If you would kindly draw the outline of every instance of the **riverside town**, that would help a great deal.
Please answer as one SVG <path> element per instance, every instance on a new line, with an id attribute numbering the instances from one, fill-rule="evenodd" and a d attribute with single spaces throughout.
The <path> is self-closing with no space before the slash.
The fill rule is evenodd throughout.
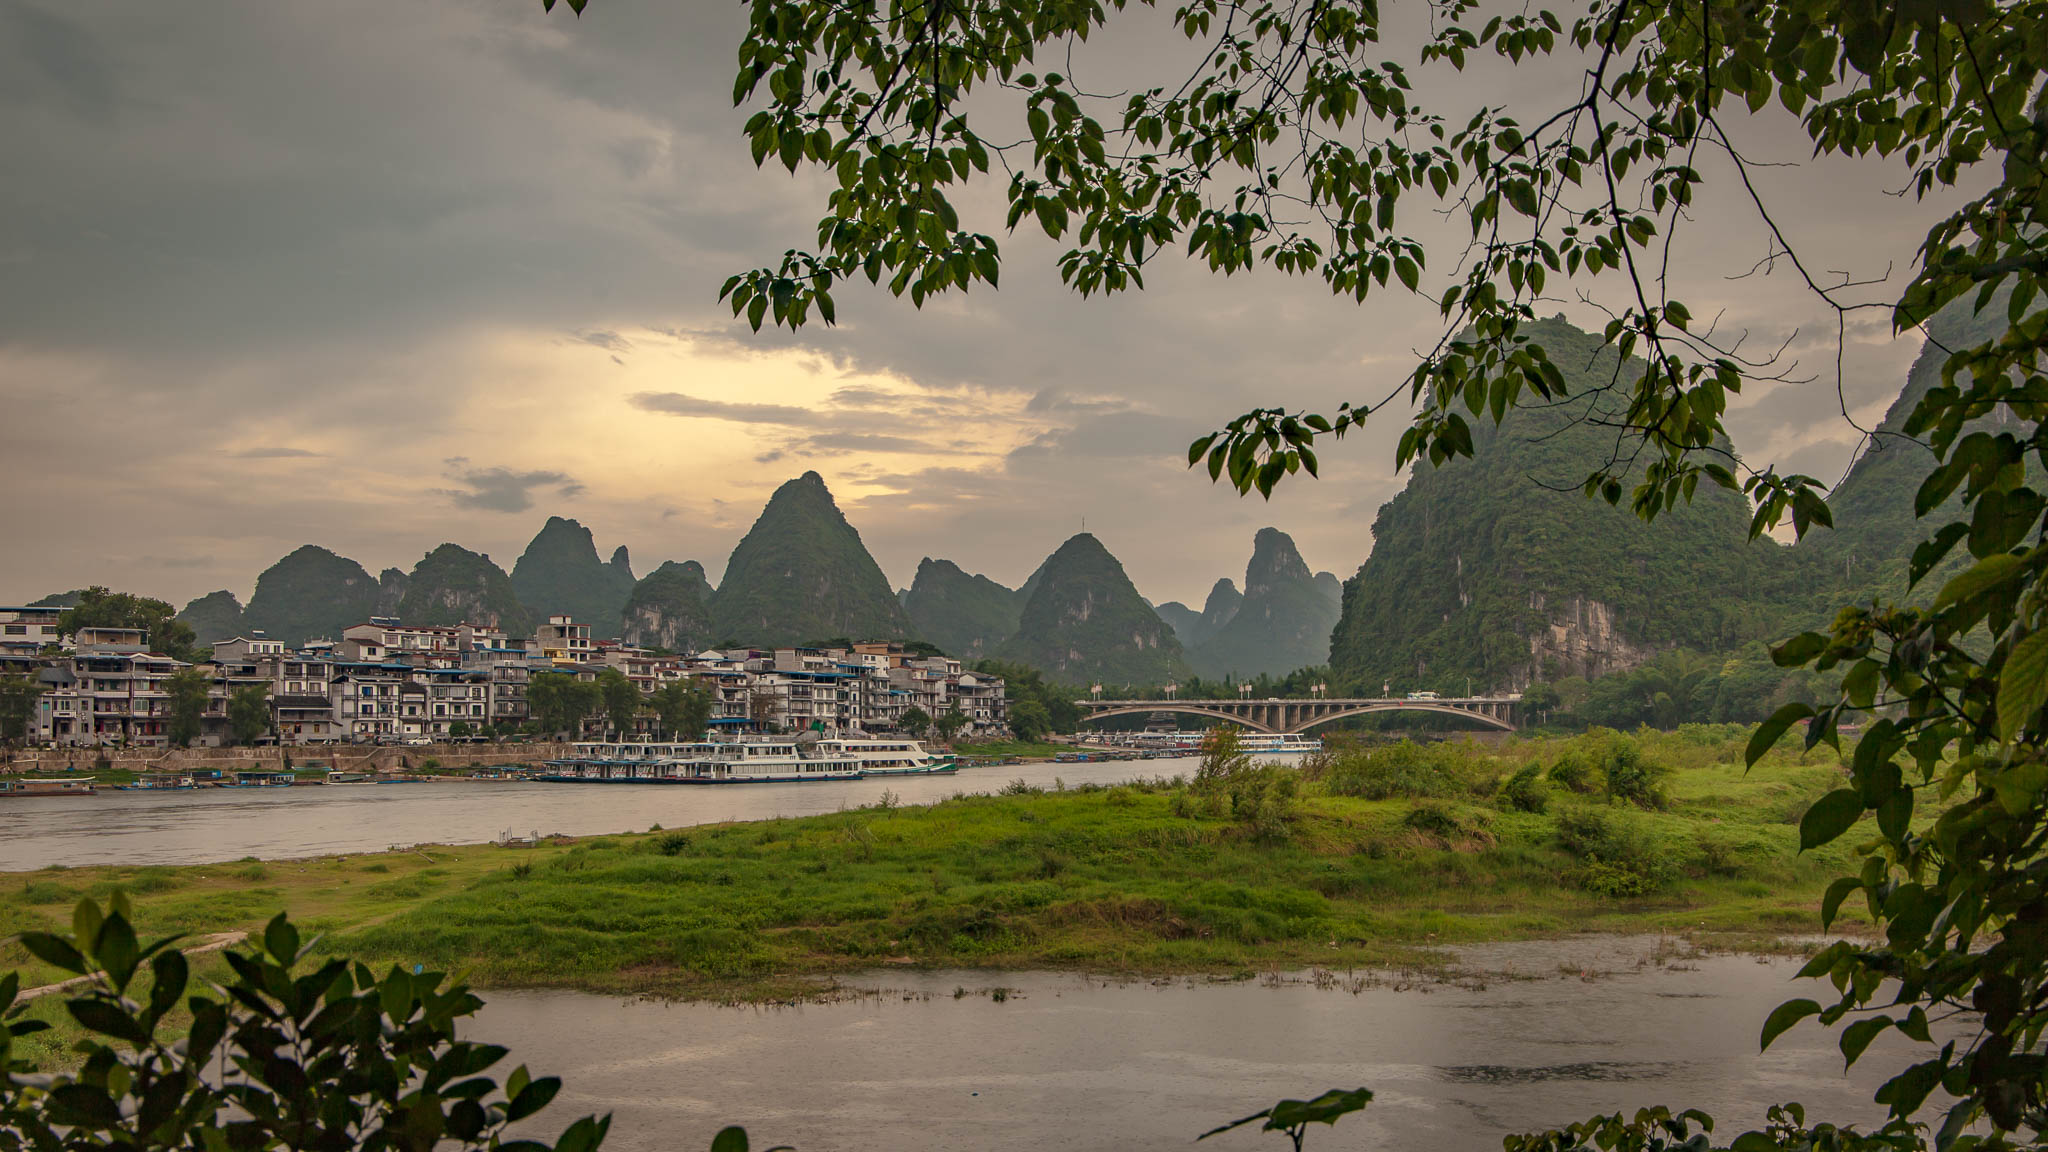
<path id="1" fill-rule="evenodd" d="M 205 640 L 212 658 L 194 666 L 151 650 L 140 629 L 90 627 L 60 635 L 58 608 L 0 608 L 0 670 L 32 677 L 38 686 L 29 743 L 57 746 L 168 747 L 173 703 L 168 685 L 178 670 L 192 666 L 206 678 L 206 696 L 193 746 L 229 743 L 229 703 L 237 691 L 258 687 L 270 714 L 258 742 L 290 745 L 432 743 L 539 730 L 528 704 L 532 675 L 553 672 L 590 685 L 610 671 L 647 698 L 673 683 L 700 684 L 711 698 L 710 726 L 725 732 L 817 732 L 835 736 L 896 730 L 906 710 L 936 717 L 958 710 L 968 737 L 1005 731 L 1007 719 L 1003 680 L 962 670 L 959 660 L 907 653 L 901 643 L 854 644 L 851 648 L 744 648 L 676 656 L 591 638 L 589 627 L 557 614 L 528 638 L 476 626 L 424 627 L 380 617 L 347 627 L 338 635 L 289 646 L 259 633 Z M 607 733 L 626 741 L 651 732 L 659 720 L 650 710 L 621 732 L 607 713 L 595 711 L 577 719 L 575 737 Z"/>
<path id="2" fill-rule="evenodd" d="M 2048 0 L 887 0 L 0 1 L 0 991 L 0 1152 L 2048 1152 Z"/>

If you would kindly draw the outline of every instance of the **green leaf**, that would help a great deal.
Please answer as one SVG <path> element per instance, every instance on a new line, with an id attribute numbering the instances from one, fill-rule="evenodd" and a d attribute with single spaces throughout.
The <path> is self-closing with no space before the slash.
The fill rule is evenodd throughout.
<path id="1" fill-rule="evenodd" d="M 1892 1019 L 1885 1016 L 1876 1016 L 1857 1021 L 1844 1029 L 1839 1042 L 1839 1047 L 1845 1057 L 1845 1066 L 1853 1065 L 1875 1038 L 1893 1025 Z"/>
<path id="2" fill-rule="evenodd" d="M 2014 646 L 1998 678 L 1996 705 L 1999 738 L 2009 744 L 2048 700 L 2048 631 L 2031 633 Z"/>
<path id="3" fill-rule="evenodd" d="M 1775 1039 L 1800 1021 L 1821 1011 L 1821 1005 L 1810 999 L 1798 999 L 1782 1003 L 1770 1013 L 1762 1029 L 1760 1049 L 1767 1049 Z"/>
<path id="4" fill-rule="evenodd" d="M 1797 668 L 1809 663 L 1826 649 L 1829 638 L 1821 633 L 1808 631 L 1800 634 L 1771 649 L 1772 660 L 1778 667 Z"/>
<path id="5" fill-rule="evenodd" d="M 1814 715 L 1814 710 L 1809 704 L 1794 702 L 1782 707 L 1758 727 L 1747 744 L 1745 752 L 1746 764 L 1753 767 L 1778 741 L 1794 722 Z"/>
<path id="6" fill-rule="evenodd" d="M 49 933 L 29 932 L 18 937 L 19 943 L 30 953 L 47 963 L 64 971 L 76 974 L 85 974 L 89 968 L 88 963 L 83 956 L 69 941 Z"/>
<path id="7" fill-rule="evenodd" d="M 748 1152 L 749 1142 L 746 1130 L 739 1126 L 730 1126 L 721 1130 L 714 1138 L 711 1145 L 711 1152 Z"/>
<path id="8" fill-rule="evenodd" d="M 1998 553 L 1981 560 L 1950 580 L 1938 594 L 1934 606 L 1937 610 L 1948 605 L 1973 598 L 2013 578 L 2023 565 L 2021 558 L 2010 553 Z"/>
<path id="9" fill-rule="evenodd" d="M 66 1007 L 74 1018 L 87 1029 L 97 1034 L 127 1041 L 138 1046 L 148 1043 L 150 1036 L 148 1030 L 126 1012 L 109 1001 L 89 998 L 67 1001 Z"/>
<path id="10" fill-rule="evenodd" d="M 1832 791 L 1817 800 L 1802 817 L 1800 823 L 1800 850 L 1804 852 L 1833 841 L 1849 829 L 1861 816 L 1865 809 L 1862 797 L 1853 789 L 1844 788 Z"/>
<path id="11" fill-rule="evenodd" d="M 1830 927 L 1837 914 L 1842 903 L 1849 895 L 1863 887 L 1862 881 L 1857 877 L 1839 877 L 1831 883 L 1824 895 L 1821 912 L 1822 925 L 1824 930 Z"/>

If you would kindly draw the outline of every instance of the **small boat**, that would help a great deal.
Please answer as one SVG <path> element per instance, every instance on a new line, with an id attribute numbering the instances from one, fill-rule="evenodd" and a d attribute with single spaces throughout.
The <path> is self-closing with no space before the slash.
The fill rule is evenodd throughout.
<path id="1" fill-rule="evenodd" d="M 113 786 L 116 791 L 176 791 L 197 790 L 198 784 L 191 775 L 158 774 L 141 776 L 133 783 Z"/>
<path id="2" fill-rule="evenodd" d="M 295 778 L 291 772 L 236 772 L 231 779 L 227 779 L 215 784 L 215 787 L 236 789 L 253 788 L 278 788 L 292 786 Z"/>
<path id="3" fill-rule="evenodd" d="M 21 798 L 97 794 L 93 777 L 59 778 L 53 779 L 20 777 L 0 779 L 0 797 L 17 797 Z"/>
<path id="4" fill-rule="evenodd" d="M 343 784 L 372 783 L 376 781 L 372 774 L 358 771 L 334 770 L 327 773 L 325 782 L 329 784 Z"/>
<path id="5" fill-rule="evenodd" d="M 817 746 L 773 738 L 681 744 L 581 743 L 574 745 L 575 756 L 548 761 L 536 780 L 554 783 L 668 784 L 781 783 L 860 779 L 863 774 L 859 761 L 850 756 L 821 753 Z"/>

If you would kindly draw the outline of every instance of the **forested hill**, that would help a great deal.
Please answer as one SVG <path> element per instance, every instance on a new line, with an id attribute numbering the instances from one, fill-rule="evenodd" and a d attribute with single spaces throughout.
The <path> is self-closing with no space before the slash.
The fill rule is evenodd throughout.
<path id="1" fill-rule="evenodd" d="M 719 586 L 709 605 L 713 629 L 721 642 L 764 645 L 809 643 L 834 636 L 860 640 L 909 638 L 912 630 L 904 609 L 856 531 L 844 517 L 818 472 L 808 472 L 778 488 L 753 526 L 732 553 Z"/>
<path id="2" fill-rule="evenodd" d="M 1558 407 L 1515 409 L 1501 425 L 1473 419 L 1475 455 L 1437 468 L 1417 464 L 1405 489 L 1379 510 L 1370 558 L 1344 586 L 1342 613 L 1332 636 L 1331 665 L 1359 691 L 1465 688 L 1517 688 L 1532 681 L 1596 675 L 1636 665 L 1655 650 L 1675 646 L 1726 652 L 1751 639 L 1777 636 L 1795 581 L 1795 563 L 1783 544 L 1747 541 L 1749 509 L 1741 495 L 1702 485 L 1695 500 L 1644 524 L 1627 510 L 1584 497 L 1578 487 L 1612 450 L 1614 431 L 1585 421 L 1605 399 L 1595 386 L 1614 377 L 1614 360 L 1597 339 L 1558 318 L 1534 325 L 1531 333 L 1563 371 L 1575 399 Z"/>
<path id="3" fill-rule="evenodd" d="M 636 584 L 626 548 L 618 547 L 609 563 L 600 560 L 591 531 L 576 520 L 551 515 L 509 574 L 515 594 L 536 620 L 543 621 L 551 615 L 566 614 L 591 627 L 594 639 L 616 639 L 619 635 L 622 611 Z"/>
<path id="4" fill-rule="evenodd" d="M 1034 575 L 1016 634 L 998 648 L 997 657 L 1041 669 L 1051 679 L 1071 684 L 1097 680 L 1106 685 L 1156 685 L 1187 672 L 1182 649 L 1171 628 L 1142 599 L 1119 563 L 1092 534 L 1082 533 L 1067 540 Z"/>

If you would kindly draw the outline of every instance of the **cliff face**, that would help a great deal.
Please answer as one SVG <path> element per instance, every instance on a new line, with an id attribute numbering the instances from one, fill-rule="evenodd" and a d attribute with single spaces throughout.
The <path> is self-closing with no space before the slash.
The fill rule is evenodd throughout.
<path id="1" fill-rule="evenodd" d="M 838 637 L 862 640 L 909 638 L 913 631 L 902 606 L 854 528 L 844 518 L 819 474 L 811 471 L 779 488 L 733 553 L 709 608 L 717 638 L 758 645 L 797 644 Z"/>
<path id="2" fill-rule="evenodd" d="M 593 638 L 618 639 L 622 611 L 636 584 L 625 547 L 617 549 L 609 563 L 600 560 L 591 531 L 573 519 L 550 517 L 519 559 L 510 576 L 516 596 L 537 620 L 564 613 L 591 627 Z"/>
<path id="3" fill-rule="evenodd" d="M 664 649 L 679 653 L 693 653 L 714 644 L 707 601 L 712 593 L 701 565 L 694 561 L 681 562 L 666 562 L 635 585 L 623 609 L 619 632 L 627 644 Z"/>
<path id="4" fill-rule="evenodd" d="M 259 576 L 251 599 L 243 615 L 243 628 L 264 631 L 268 637 L 294 646 L 314 637 L 338 638 L 343 629 L 379 614 L 379 585 L 359 563 L 309 543 L 286 556 Z"/>
<path id="5" fill-rule="evenodd" d="M 982 575 L 969 575 L 952 561 L 923 558 L 912 586 L 901 600 L 918 635 L 950 655 L 963 660 L 975 660 L 991 654 L 1000 643 L 1016 632 L 1022 609 L 1015 592 Z"/>
<path id="6" fill-rule="evenodd" d="M 502 629 L 515 636 L 532 635 L 534 621 L 513 590 L 510 577 L 485 555 L 446 542 L 425 555 L 406 580 L 405 593 L 397 614 L 409 625 L 446 626 L 471 623 Z"/>
<path id="7" fill-rule="evenodd" d="M 1117 560 L 1091 535 L 1082 533 L 1065 542 L 1037 572 L 1031 597 L 1024 607 L 1016 634 L 998 648 L 997 657 L 1037 667 L 1054 680 L 1076 683 L 1098 680 L 1109 686 L 1158 684 L 1186 673 L 1187 665 L 1179 642 L 1165 622 L 1142 599 Z"/>
<path id="8" fill-rule="evenodd" d="M 1328 663 L 1330 635 L 1340 613 L 1340 605 L 1310 571 L 1289 535 L 1268 527 L 1256 534 L 1253 553 L 1247 567 L 1245 589 L 1224 625 L 1189 652 L 1194 671 L 1206 677 L 1249 679 L 1263 674 L 1277 676 L 1299 669 Z"/>

